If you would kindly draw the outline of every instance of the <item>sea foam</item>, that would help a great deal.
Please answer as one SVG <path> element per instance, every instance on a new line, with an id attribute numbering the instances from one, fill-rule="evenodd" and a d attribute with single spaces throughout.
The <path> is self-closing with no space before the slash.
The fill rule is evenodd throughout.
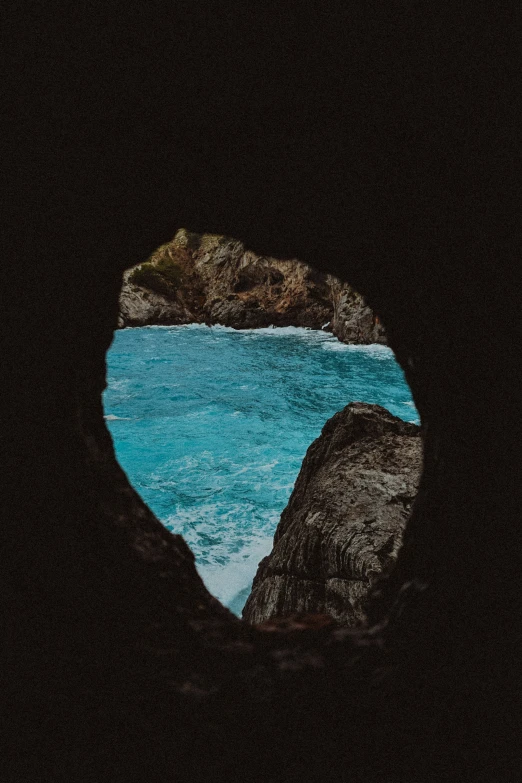
<path id="1" fill-rule="evenodd" d="M 319 435 L 326 420 L 352 400 L 379 403 L 401 418 L 412 420 L 416 413 L 408 387 L 390 349 L 385 346 L 345 346 L 325 331 L 286 327 L 246 330 L 195 324 L 178 326 L 153 326 L 118 330 L 108 355 L 108 387 L 104 396 L 107 423 L 112 433 L 118 458 L 134 487 L 169 529 L 184 536 L 196 557 L 196 566 L 209 589 L 236 613 L 240 613 L 260 559 L 270 551 L 274 532 L 281 513 L 287 503 L 308 446 Z"/>

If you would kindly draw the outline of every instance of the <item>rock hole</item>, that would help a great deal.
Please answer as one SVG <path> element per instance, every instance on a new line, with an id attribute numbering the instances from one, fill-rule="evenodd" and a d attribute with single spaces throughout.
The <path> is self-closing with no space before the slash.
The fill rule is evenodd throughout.
<path id="1" fill-rule="evenodd" d="M 253 624 L 298 611 L 327 613 L 343 624 L 353 625 L 361 619 L 371 582 L 396 558 L 408 510 L 399 500 L 415 495 L 421 460 L 421 444 L 411 394 L 390 349 L 385 346 L 385 332 L 377 317 L 351 287 L 298 261 L 258 257 L 237 240 L 213 235 L 199 235 L 182 229 L 147 260 L 125 274 L 120 299 L 120 327 L 108 357 L 108 387 L 105 397 L 106 419 L 114 439 L 119 460 L 142 497 L 168 528 L 183 535 L 194 551 L 198 568 L 209 589 L 234 612 Z"/>

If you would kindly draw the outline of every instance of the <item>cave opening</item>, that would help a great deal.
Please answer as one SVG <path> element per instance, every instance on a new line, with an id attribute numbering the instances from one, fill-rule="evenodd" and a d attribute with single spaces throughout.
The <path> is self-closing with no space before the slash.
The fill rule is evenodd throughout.
<path id="1" fill-rule="evenodd" d="M 3 359 L 8 400 L 3 442 L 2 609 L 0 777 L 8 783 L 122 781 L 229 781 L 479 783 L 520 779 L 522 594 L 520 316 L 520 58 L 518 6 L 418 2 L 294 4 L 125 4 L 107 0 L 99 12 L 89 5 L 6 4 L 6 100 L 4 227 L 8 244 Z M 134 490 L 116 461 L 103 417 L 104 357 L 116 326 L 121 274 L 169 238 L 173 219 L 179 224 L 240 237 L 259 254 L 297 257 L 354 284 L 381 317 L 421 413 L 424 430 L 424 467 L 416 501 L 395 568 L 370 603 L 368 627 L 355 631 L 300 617 L 258 628 L 242 623 L 212 598 L 196 572 L 191 552 L 180 537 L 168 532 Z M 250 296 L 249 282 L 240 279 L 234 297 Z"/>
<path id="2" fill-rule="evenodd" d="M 330 614 L 345 625 L 363 620 L 362 605 L 375 581 L 396 560 L 403 529 L 414 498 L 421 464 L 419 429 L 392 422 L 393 416 L 417 426 L 419 419 L 405 378 L 388 345 L 379 319 L 351 287 L 298 261 L 282 261 L 253 254 L 240 241 L 214 235 L 201 235 L 182 229 L 146 261 L 125 273 L 119 300 L 119 325 L 108 353 L 107 387 L 104 396 L 105 419 L 114 440 L 117 457 L 132 484 L 168 530 L 183 536 L 195 554 L 197 568 L 208 589 L 239 617 L 249 599 L 245 618 L 257 622 L 302 611 Z M 273 551 L 273 536 L 280 540 L 280 524 L 309 446 L 321 436 L 322 441 L 337 443 L 338 456 L 328 468 L 318 464 L 305 481 L 316 481 L 316 473 L 323 473 L 315 494 L 324 496 L 307 515 L 317 522 L 292 524 L 292 548 L 301 550 L 299 557 L 281 557 L 271 568 L 272 589 L 256 590 L 257 598 L 250 597 L 258 565 Z M 354 401 L 370 403 L 367 411 L 350 411 L 331 433 L 325 423 Z M 349 436 L 338 437 L 346 427 L 359 448 L 352 449 Z M 262 593 L 269 596 L 263 607 Z"/>

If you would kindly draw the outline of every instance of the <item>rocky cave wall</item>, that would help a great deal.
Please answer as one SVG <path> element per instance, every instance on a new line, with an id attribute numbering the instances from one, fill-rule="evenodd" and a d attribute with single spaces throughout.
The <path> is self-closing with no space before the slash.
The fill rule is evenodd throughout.
<path id="1" fill-rule="evenodd" d="M 3 307 L 4 406 L 1 608 L 3 622 L 1 776 L 4 781 L 231 781 L 467 781 L 516 780 L 520 770 L 521 525 L 521 454 L 519 365 L 521 269 L 517 158 L 519 83 L 518 7 L 390 2 L 380 8 L 333 0 L 322 6 L 218 4 L 125 6 L 109 0 L 95 12 L 92 7 L 6 6 L 4 196 L 8 296 Z M 255 629 L 234 618 L 205 591 L 184 541 L 168 533 L 144 505 L 115 461 L 101 406 L 106 351 L 116 324 L 122 272 L 169 238 L 173 224 L 238 237 L 257 254 L 300 259 L 353 285 L 383 318 L 390 344 L 406 372 L 425 431 L 423 476 L 397 565 L 373 598 L 367 629 L 342 630 L 323 617 L 294 619 Z"/>

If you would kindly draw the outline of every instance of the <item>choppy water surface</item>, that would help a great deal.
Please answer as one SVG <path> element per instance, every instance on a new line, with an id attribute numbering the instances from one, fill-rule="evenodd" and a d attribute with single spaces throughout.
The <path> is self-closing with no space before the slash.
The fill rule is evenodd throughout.
<path id="1" fill-rule="evenodd" d="M 288 499 L 308 445 L 318 436 L 327 419 L 353 400 L 378 403 L 405 420 L 419 422 L 410 391 L 390 349 L 382 346 L 345 346 L 325 332 L 293 328 L 247 330 L 191 325 L 174 327 L 147 327 L 118 330 L 108 356 L 108 388 L 104 396 L 106 417 L 114 439 L 117 455 L 132 484 L 167 527 L 184 536 L 196 555 L 198 569 L 209 589 L 236 613 L 242 610 L 259 560 L 270 551 L 275 527 Z"/>

